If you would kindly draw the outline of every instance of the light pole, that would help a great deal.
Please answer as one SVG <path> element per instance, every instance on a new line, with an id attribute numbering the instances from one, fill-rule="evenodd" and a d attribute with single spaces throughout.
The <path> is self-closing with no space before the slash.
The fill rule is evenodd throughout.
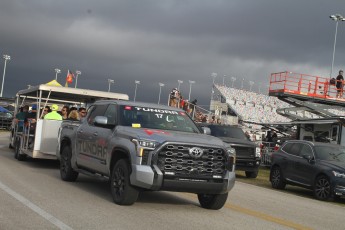
<path id="1" fill-rule="evenodd" d="M 135 87 L 134 98 L 134 102 L 136 101 L 136 97 L 137 87 L 139 83 L 140 85 L 140 81 L 135 80 Z"/>
<path id="2" fill-rule="evenodd" d="M 188 101 L 190 102 L 191 91 L 192 85 L 193 84 L 196 82 L 194 81 L 189 80 L 190 87 Z"/>
<path id="3" fill-rule="evenodd" d="M 57 80 L 57 75 L 62 72 L 61 71 L 61 70 L 57 68 L 55 68 L 55 71 L 56 75 L 55 80 Z"/>
<path id="4" fill-rule="evenodd" d="M 253 81 L 249 81 L 250 86 L 250 90 L 248 91 L 252 91 L 252 87 L 254 84 L 254 82 Z"/>
<path id="5" fill-rule="evenodd" d="M 232 89 L 234 87 L 234 83 L 236 80 L 236 78 L 235 77 L 231 77 L 232 83 Z"/>
<path id="6" fill-rule="evenodd" d="M 182 80 L 178 80 L 178 91 L 180 91 L 180 84 L 184 83 L 183 82 Z"/>
<path id="7" fill-rule="evenodd" d="M 108 85 L 109 83 L 108 92 L 110 92 L 110 85 L 113 84 L 114 84 L 114 80 L 112 79 L 108 79 Z"/>
<path id="8" fill-rule="evenodd" d="M 212 85 L 211 98 L 211 102 L 213 99 L 214 89 L 213 89 L 215 81 L 216 76 L 217 78 L 217 73 L 211 73 L 211 77 L 213 78 Z"/>
<path id="9" fill-rule="evenodd" d="M 3 89 L 5 77 L 6 67 L 7 61 L 10 60 L 10 56 L 8 55 L 3 55 L 3 57 L 5 60 L 4 65 L 3 76 L 1 89 L 1 93 L 0 97 L 4 96 L 3 95 Z"/>
<path id="10" fill-rule="evenodd" d="M 225 81 L 226 75 L 224 75 L 223 78 L 223 86 L 225 86 Z"/>
<path id="11" fill-rule="evenodd" d="M 244 83 L 244 78 L 242 78 L 241 89 L 243 89 Z"/>
<path id="12" fill-rule="evenodd" d="M 165 85 L 163 83 L 159 83 L 159 88 L 160 86 L 159 91 L 158 105 L 159 104 L 160 104 L 161 90 L 161 88 Z"/>
<path id="13" fill-rule="evenodd" d="M 336 41 L 337 35 L 338 22 L 341 21 L 345 21 L 345 19 L 342 15 L 338 14 L 334 14 L 336 15 L 331 15 L 330 18 L 335 21 L 336 21 L 336 27 L 335 34 L 334 43 L 333 52 L 332 63 L 331 67 L 330 78 L 332 78 L 333 69 L 335 54 Z"/>
<path id="14" fill-rule="evenodd" d="M 261 93 L 261 84 L 260 82 L 258 86 L 259 92 L 260 95 Z"/>
<path id="15" fill-rule="evenodd" d="M 78 75 L 81 75 L 81 71 L 77 70 L 76 73 L 76 77 L 75 88 L 77 88 Z"/>

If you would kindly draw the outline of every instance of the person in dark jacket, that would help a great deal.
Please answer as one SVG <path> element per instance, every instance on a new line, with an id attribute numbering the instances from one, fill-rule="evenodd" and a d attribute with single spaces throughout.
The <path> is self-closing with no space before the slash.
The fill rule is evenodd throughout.
<path id="1" fill-rule="evenodd" d="M 343 75 L 343 70 L 341 70 L 340 69 L 339 74 L 336 79 L 336 83 L 337 93 L 336 97 L 339 98 L 341 98 L 343 93 L 343 84 L 344 80 Z"/>

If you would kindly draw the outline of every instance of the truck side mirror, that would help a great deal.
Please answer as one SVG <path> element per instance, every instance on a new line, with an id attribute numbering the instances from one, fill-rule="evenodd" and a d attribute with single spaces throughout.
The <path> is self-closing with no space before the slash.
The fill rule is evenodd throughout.
<path id="1" fill-rule="evenodd" d="M 203 131 L 204 134 L 210 135 L 211 133 L 211 132 L 210 128 L 206 127 L 201 127 Z"/>
<path id="2" fill-rule="evenodd" d="M 94 125 L 99 126 L 106 126 L 108 124 L 108 120 L 107 117 L 103 116 L 96 116 L 94 119 Z"/>

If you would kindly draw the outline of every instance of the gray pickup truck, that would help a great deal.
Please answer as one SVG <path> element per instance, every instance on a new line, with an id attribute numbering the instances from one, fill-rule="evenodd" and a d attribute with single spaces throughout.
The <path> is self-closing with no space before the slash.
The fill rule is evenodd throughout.
<path id="1" fill-rule="evenodd" d="M 60 173 L 63 181 L 75 181 L 79 173 L 100 176 L 110 180 L 110 188 L 114 203 L 122 205 L 131 205 L 137 200 L 140 190 L 160 190 L 197 193 L 201 207 L 214 210 L 222 208 L 227 199 L 228 193 L 233 187 L 235 182 L 235 149 L 227 145 L 218 138 L 202 134 L 184 110 L 171 107 L 153 104 L 114 100 L 105 100 L 97 102 L 90 106 L 87 117 L 82 122 L 65 121 L 61 124 L 58 140 L 57 156 L 60 161 Z M 210 129 L 204 128 L 205 133 L 209 133 Z"/>

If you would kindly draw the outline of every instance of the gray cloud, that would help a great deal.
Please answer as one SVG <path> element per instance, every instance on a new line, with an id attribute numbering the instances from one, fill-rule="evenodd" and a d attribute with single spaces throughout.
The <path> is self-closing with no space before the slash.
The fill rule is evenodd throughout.
<path id="1" fill-rule="evenodd" d="M 64 83 L 67 69 L 83 71 L 77 83 L 79 87 L 100 90 L 108 90 L 107 78 L 115 79 L 114 91 L 126 93 L 132 98 L 134 93 L 134 80 L 141 80 L 137 95 L 140 100 L 154 102 L 158 100 L 159 82 L 165 83 L 162 92 L 162 98 L 166 97 L 171 89 L 177 86 L 177 79 L 184 80 L 181 89 L 184 96 L 188 98 L 189 88 L 188 79 L 197 81 L 192 87 L 192 99 L 197 98 L 200 104 L 207 104 L 211 93 L 211 72 L 217 72 L 219 76 L 217 81 L 222 83 L 222 77 L 226 74 L 225 83 L 230 84 L 231 75 L 237 78 L 235 85 L 239 86 L 242 78 L 245 78 L 245 88 L 250 80 L 256 81 L 253 89 L 257 90 L 259 83 L 264 87 L 268 82 L 269 73 L 287 70 L 328 77 L 330 71 L 335 29 L 335 23 L 328 16 L 335 13 L 345 14 L 345 6 L 342 1 L 296 1 L 251 0 L 246 1 L 206 0 L 176 0 L 156 1 L 152 0 L 134 1 L 129 0 L 117 1 L 42 1 L 2 0 L 0 4 L 0 54 L 10 54 L 12 59 L 7 66 L 4 96 L 14 96 L 16 92 L 29 84 L 33 85 L 48 81 L 55 78 L 54 68 L 60 68 L 63 72 L 59 76 L 59 82 Z M 345 55 L 345 23 L 339 23 L 334 73 L 340 68 L 345 68 L 345 63 L 342 59 Z"/>

